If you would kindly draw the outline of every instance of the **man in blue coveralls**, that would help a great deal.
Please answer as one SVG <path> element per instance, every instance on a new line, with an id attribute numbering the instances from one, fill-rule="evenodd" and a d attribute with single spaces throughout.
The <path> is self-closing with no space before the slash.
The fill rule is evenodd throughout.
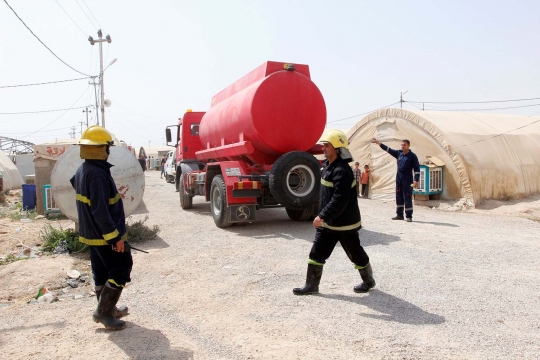
<path id="1" fill-rule="evenodd" d="M 395 150 L 381 143 L 375 138 L 372 142 L 378 145 L 384 150 L 397 159 L 396 192 L 396 209 L 397 216 L 393 217 L 392 220 L 404 220 L 404 210 L 405 212 L 407 222 L 412 222 L 413 207 L 412 198 L 412 193 L 414 188 L 417 188 L 420 175 L 420 170 L 418 158 L 410 149 L 410 140 L 402 140 L 401 146 L 401 150 Z"/>

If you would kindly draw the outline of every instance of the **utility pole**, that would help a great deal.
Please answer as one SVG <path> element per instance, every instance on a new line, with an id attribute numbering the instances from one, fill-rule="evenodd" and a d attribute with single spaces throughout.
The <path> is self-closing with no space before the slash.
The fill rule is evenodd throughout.
<path id="1" fill-rule="evenodd" d="M 403 95 L 407 93 L 408 91 L 408 90 L 404 92 L 401 92 L 400 95 L 400 106 L 402 109 L 402 106 L 405 101 L 403 99 Z"/>
<path id="2" fill-rule="evenodd" d="M 76 132 L 76 126 L 72 126 L 71 128 L 71 132 L 69 133 L 71 137 L 71 138 L 75 138 Z"/>
<path id="3" fill-rule="evenodd" d="M 94 40 L 90 35 L 88 39 L 91 45 L 94 45 L 96 42 L 99 43 L 100 61 L 100 77 L 101 99 L 101 115 L 102 127 L 106 128 L 105 127 L 105 121 L 104 98 L 104 89 L 103 72 L 104 74 L 103 64 L 102 43 L 105 42 L 111 43 L 111 39 L 110 35 L 106 35 L 106 39 L 103 39 L 101 29 L 99 29 L 98 34 L 99 40 Z"/>
<path id="4" fill-rule="evenodd" d="M 88 113 L 91 113 L 91 109 L 90 111 L 88 108 L 87 106 L 86 109 L 81 111 L 84 113 L 86 113 L 86 125 L 87 129 L 89 127 L 88 120 Z"/>
<path id="5" fill-rule="evenodd" d="M 85 124 L 85 123 L 82 119 L 81 121 L 79 121 L 80 126 L 81 124 L 81 133 L 80 131 L 82 137 L 83 128 L 83 124 Z"/>
<path id="6" fill-rule="evenodd" d="M 99 109 L 98 102 L 98 101 L 96 85 L 98 85 L 100 84 L 95 82 L 95 78 L 94 76 L 92 82 L 89 82 L 89 85 L 94 85 L 95 96 L 95 100 L 96 118 L 96 125 L 99 125 L 99 112 L 96 110 Z"/>

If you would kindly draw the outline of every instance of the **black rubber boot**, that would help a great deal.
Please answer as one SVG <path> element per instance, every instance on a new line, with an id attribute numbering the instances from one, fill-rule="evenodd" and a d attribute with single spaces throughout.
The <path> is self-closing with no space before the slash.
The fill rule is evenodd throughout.
<path id="1" fill-rule="evenodd" d="M 111 330 L 119 330 L 124 329 L 126 324 L 124 321 L 117 319 L 113 316 L 113 311 L 115 306 L 118 301 L 122 291 L 121 289 L 115 289 L 111 287 L 106 284 L 103 288 L 101 292 L 97 308 L 93 314 L 93 319 L 96 323 L 100 323 L 104 325 L 106 329 Z"/>
<path id="2" fill-rule="evenodd" d="M 129 310 L 127 306 L 122 306 L 118 307 L 116 305 L 113 311 L 113 316 L 118 319 L 123 317 L 129 315 Z M 96 286 L 95 289 L 96 297 L 99 304 L 100 295 L 102 291 L 103 287 L 104 286 Z"/>
<path id="3" fill-rule="evenodd" d="M 373 277 L 372 267 L 371 266 L 369 262 L 363 269 L 359 269 L 359 272 L 363 281 L 362 284 L 358 285 L 354 287 L 354 292 L 359 293 L 363 293 L 367 292 L 376 285 L 375 281 Z"/>
<path id="4" fill-rule="evenodd" d="M 396 215 L 396 216 L 391 219 L 394 220 L 404 220 L 404 218 L 405 217 L 401 216 Z"/>
<path id="5" fill-rule="evenodd" d="M 296 295 L 302 295 L 319 294 L 319 285 L 323 270 L 323 266 L 321 265 L 308 264 L 308 266 L 305 286 L 302 288 L 294 288 L 292 292 Z"/>

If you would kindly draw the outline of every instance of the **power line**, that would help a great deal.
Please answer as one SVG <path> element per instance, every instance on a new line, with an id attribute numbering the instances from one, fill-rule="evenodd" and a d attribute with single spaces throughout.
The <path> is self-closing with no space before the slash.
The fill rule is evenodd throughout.
<path id="1" fill-rule="evenodd" d="M 425 109 L 427 110 L 431 110 L 452 111 L 483 111 L 500 110 L 511 109 L 522 108 L 540 106 L 540 103 L 535 104 L 518 106 L 506 107 L 491 108 L 471 109 L 443 109 L 439 108 Z"/>
<path id="2" fill-rule="evenodd" d="M 417 101 L 411 101 L 407 100 L 406 102 L 413 103 L 437 104 L 473 104 L 490 103 L 511 102 L 523 101 L 540 100 L 540 98 L 525 98 L 523 99 L 517 99 L 503 100 L 481 101 L 474 101 L 452 102 L 439 102 Z"/>
<path id="3" fill-rule="evenodd" d="M 327 124 L 341 121 L 346 120 L 364 115 L 369 114 L 369 113 L 383 109 L 397 104 L 401 102 L 398 101 L 389 105 L 384 106 L 377 109 L 373 110 L 360 114 L 359 114 L 345 118 L 340 119 L 336 120 L 328 121 Z"/>
<path id="4" fill-rule="evenodd" d="M 75 1 L 88 20 L 89 20 L 93 27 L 96 27 L 92 20 L 90 18 L 86 13 L 77 0 L 75 0 Z"/>
<path id="5" fill-rule="evenodd" d="M 90 9 L 84 0 L 81 1 L 83 2 L 85 6 L 88 10 L 99 26 L 101 28 L 103 28 L 99 22 Z"/>
<path id="6" fill-rule="evenodd" d="M 527 127 L 536 123 L 540 122 L 540 119 L 539 119 L 530 123 L 511 130 L 504 132 L 488 138 L 483 139 L 467 144 L 453 148 L 455 149 L 453 150 L 457 149 L 475 144 L 481 142 L 492 139 L 517 130 Z"/>
<path id="7" fill-rule="evenodd" d="M 2 134 L 6 135 L 13 135 L 24 134 L 31 133 L 30 131 L 28 132 L 22 132 L 10 133 L 6 133 L 2 132 Z M 65 128 L 61 128 L 46 130 L 41 131 L 43 132 L 48 132 L 67 129 L 71 128 L 69 127 L 63 127 Z"/>
<path id="8" fill-rule="evenodd" d="M 71 110 L 84 108 L 88 106 L 82 106 L 80 107 L 73 107 L 62 109 L 43 110 L 39 111 L 18 112 L 8 113 L 0 113 L 0 115 L 9 115 L 26 114 L 45 113 L 50 112 L 54 112 Z"/>
<path id="9" fill-rule="evenodd" d="M 33 86 L 42 85 L 59 83 L 75 81 L 82 80 L 86 79 L 93 78 L 92 76 L 88 76 L 88 77 L 79 78 L 55 81 L 39 83 L 25 84 L 16 85 L 12 85 L 0 86 L 0 88 L 11 88 L 20 87 Z"/>
<path id="10" fill-rule="evenodd" d="M 58 5 L 63 11 L 77 27 L 85 37 L 87 36 L 85 32 L 82 29 L 71 17 L 66 11 L 60 4 L 57 0 L 54 1 L 58 4 Z"/>
<path id="11" fill-rule="evenodd" d="M 34 37 L 60 61 L 68 67 L 78 73 L 85 76 L 91 76 L 89 75 L 81 72 L 77 70 L 68 64 L 59 57 L 46 45 L 41 40 L 26 24 L 9 4 L 7 0 L 3 0 L 6 4 L 12 11 L 15 15 L 22 23 L 31 33 Z"/>
<path id="12" fill-rule="evenodd" d="M 44 129 L 52 124 L 58 120 L 66 114 L 69 110 L 74 109 L 73 106 L 85 95 L 89 88 L 89 85 L 88 85 L 85 90 L 74 103 L 59 116 L 55 119 L 46 125 L 39 129 L 30 133 L 31 134 L 26 135 L 20 138 L 24 138 L 29 136 Z"/>

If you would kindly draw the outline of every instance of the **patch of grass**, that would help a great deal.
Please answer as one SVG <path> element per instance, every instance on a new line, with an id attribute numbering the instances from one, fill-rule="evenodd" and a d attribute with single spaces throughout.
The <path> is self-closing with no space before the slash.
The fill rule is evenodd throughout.
<path id="1" fill-rule="evenodd" d="M 0 259 L 0 266 L 9 264 L 18 261 L 23 259 L 19 258 L 12 254 L 8 254 L 4 259 Z"/>
<path id="2" fill-rule="evenodd" d="M 136 221 L 130 223 L 130 217 L 126 225 L 126 229 L 128 237 L 128 241 L 134 243 L 146 241 L 154 239 L 160 231 L 160 227 L 157 225 L 153 225 L 151 228 L 145 224 L 149 217 L 145 215 L 145 219 Z"/>
<path id="3" fill-rule="evenodd" d="M 48 224 L 41 230 L 39 236 L 43 243 L 43 250 L 48 252 L 52 252 L 59 246 L 65 246 L 70 253 L 75 252 L 75 253 L 87 251 L 89 247 L 78 240 L 79 234 L 72 229 L 62 229 L 62 226 L 58 229 Z"/>
<path id="4" fill-rule="evenodd" d="M 13 221 L 18 221 L 22 219 L 23 218 L 28 218 L 32 220 L 34 220 L 38 214 L 36 208 L 31 209 L 27 210 L 26 211 L 22 210 L 22 203 L 17 203 L 13 205 L 8 209 L 4 210 L 0 213 L 0 217 L 8 217 Z"/>

